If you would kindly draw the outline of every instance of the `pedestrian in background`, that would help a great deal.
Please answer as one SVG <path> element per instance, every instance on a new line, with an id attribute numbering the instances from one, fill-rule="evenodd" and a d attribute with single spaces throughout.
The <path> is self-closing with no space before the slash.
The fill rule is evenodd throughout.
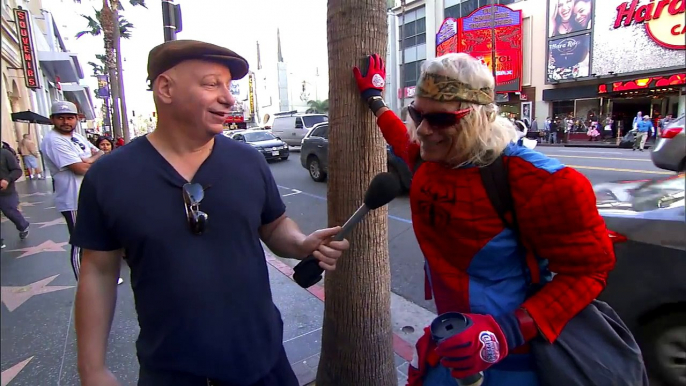
<path id="1" fill-rule="evenodd" d="M 23 172 L 17 161 L 16 157 L 13 153 L 2 147 L 0 157 L 0 210 L 4 216 L 11 221 L 19 232 L 20 239 L 23 240 L 29 235 L 29 223 L 18 209 L 19 203 L 19 197 L 15 187 L 15 181 L 23 175 Z M 0 244 L 5 248 L 4 240 L 0 240 Z"/>
<path id="2" fill-rule="evenodd" d="M 159 121 L 153 133 L 139 137 L 95 163 L 84 178 L 79 200 L 80 211 L 71 243 L 85 249 L 75 304 L 75 323 L 78 346 L 78 367 L 82 386 L 111 386 L 120 384 L 105 365 L 107 342 L 116 304 L 116 280 L 120 272 L 123 252 L 131 271 L 131 280 L 140 329 L 136 347 L 140 365 L 139 386 L 243 385 L 248 386 L 295 386 L 299 385 L 283 346 L 283 321 L 272 299 L 268 270 L 262 243 L 279 256 L 301 259 L 313 253 L 321 267 L 330 271 L 349 242 L 329 240 L 341 227 L 323 229 L 306 236 L 285 213 L 285 205 L 264 156 L 253 147 L 222 135 L 223 125 L 235 102 L 230 90 L 230 83 L 248 74 L 248 61 L 231 50 L 211 44 L 189 40 L 172 40 L 154 48 L 148 56 L 148 75 Z"/>
<path id="3" fill-rule="evenodd" d="M 35 177 L 39 179 L 44 179 L 44 176 L 42 176 L 42 171 L 38 163 L 39 152 L 35 143 L 31 138 L 29 134 L 24 134 L 19 146 L 19 152 L 23 159 L 25 167 L 29 170 L 29 179 L 33 179 L 35 175 Z"/>
<path id="4" fill-rule="evenodd" d="M 67 101 L 57 101 L 52 104 L 50 118 L 54 126 L 46 135 L 41 144 L 41 148 L 54 183 L 54 207 L 64 216 L 70 236 L 74 230 L 77 214 L 79 190 L 84 176 L 91 166 L 103 153 L 84 137 L 75 131 L 78 124 L 78 114 L 76 106 L 72 103 Z M 72 244 L 70 259 L 75 277 L 78 281 L 79 275 L 81 252 L 79 247 Z"/>
<path id="5" fill-rule="evenodd" d="M 640 151 L 644 151 L 644 147 L 649 135 L 654 129 L 653 125 L 648 115 L 643 115 L 641 121 L 637 122 L 636 127 L 636 135 L 633 147 L 634 152 L 637 148 Z"/>

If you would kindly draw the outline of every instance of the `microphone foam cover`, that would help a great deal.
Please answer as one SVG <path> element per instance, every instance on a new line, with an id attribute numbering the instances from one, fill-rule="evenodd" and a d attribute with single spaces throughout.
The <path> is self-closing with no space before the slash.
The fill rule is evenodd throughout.
<path id="1" fill-rule="evenodd" d="M 393 173 L 385 172 L 376 175 L 372 180 L 365 194 L 364 200 L 364 204 L 371 210 L 377 209 L 387 204 L 402 193 L 402 189 L 401 184 L 398 178 Z"/>

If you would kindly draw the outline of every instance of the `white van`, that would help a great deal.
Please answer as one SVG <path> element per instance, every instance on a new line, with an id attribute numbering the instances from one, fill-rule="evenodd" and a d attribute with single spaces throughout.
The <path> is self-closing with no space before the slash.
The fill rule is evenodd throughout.
<path id="1" fill-rule="evenodd" d="M 293 111 L 275 114 L 271 127 L 272 134 L 279 138 L 290 146 L 300 146 L 303 138 L 317 123 L 328 122 L 328 116 L 324 114 L 304 114 Z"/>

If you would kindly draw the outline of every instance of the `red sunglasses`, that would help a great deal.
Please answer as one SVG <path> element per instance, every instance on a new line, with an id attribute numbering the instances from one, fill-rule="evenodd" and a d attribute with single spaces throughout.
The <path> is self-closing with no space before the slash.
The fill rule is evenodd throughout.
<path id="1" fill-rule="evenodd" d="M 464 109 L 452 112 L 421 113 L 411 104 L 408 108 L 408 112 L 415 125 L 418 126 L 425 120 L 433 129 L 444 129 L 455 125 L 472 111 L 471 108 Z"/>

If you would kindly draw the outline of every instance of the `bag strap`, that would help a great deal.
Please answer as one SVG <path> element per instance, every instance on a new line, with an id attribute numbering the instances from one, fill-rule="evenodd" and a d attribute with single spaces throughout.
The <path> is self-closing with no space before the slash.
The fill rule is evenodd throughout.
<path id="1" fill-rule="evenodd" d="M 515 216 L 514 204 L 510 188 L 508 174 L 508 166 L 501 155 L 491 164 L 479 169 L 483 185 L 490 201 L 498 215 L 507 228 L 512 229 L 519 238 L 519 231 Z M 509 221 L 506 216 L 509 211 L 512 216 L 512 221 Z"/>

